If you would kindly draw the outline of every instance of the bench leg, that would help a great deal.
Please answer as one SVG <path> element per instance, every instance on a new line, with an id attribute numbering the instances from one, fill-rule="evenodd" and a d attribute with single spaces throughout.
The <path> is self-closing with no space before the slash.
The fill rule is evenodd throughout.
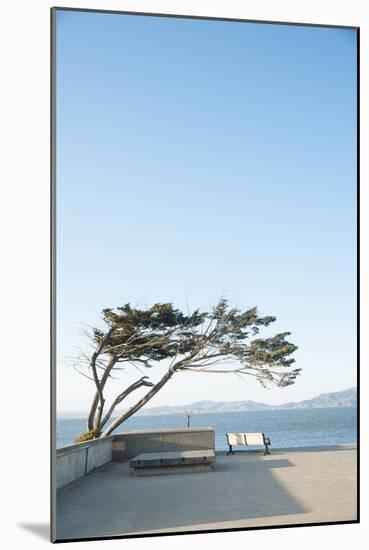
<path id="1" fill-rule="evenodd" d="M 269 455 L 271 454 L 269 450 L 269 443 L 265 443 L 265 448 L 264 457 L 265 455 Z"/>
<path id="2" fill-rule="evenodd" d="M 227 456 L 230 454 L 232 454 L 233 456 L 234 452 L 232 449 L 232 445 L 229 445 L 229 451 L 227 452 Z"/>

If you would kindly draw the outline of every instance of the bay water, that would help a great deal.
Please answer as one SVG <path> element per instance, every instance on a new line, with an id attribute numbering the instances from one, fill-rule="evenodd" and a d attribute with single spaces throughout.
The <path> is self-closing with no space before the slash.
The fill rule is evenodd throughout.
<path id="1" fill-rule="evenodd" d="M 215 444 L 216 450 L 227 450 L 225 433 L 230 432 L 264 432 L 271 440 L 272 447 L 298 447 L 322 445 L 356 444 L 357 409 L 352 406 L 342 408 L 283 409 L 260 411 L 253 411 L 197 414 L 193 415 L 190 422 L 191 427 L 212 427 L 215 431 Z M 170 415 L 137 415 L 130 418 L 116 429 L 116 434 L 127 430 L 144 429 L 182 428 L 187 426 L 187 419 L 184 414 L 172 414 Z M 86 418 L 71 417 L 60 415 L 57 419 L 57 449 L 72 444 L 77 437 L 86 431 Z"/>

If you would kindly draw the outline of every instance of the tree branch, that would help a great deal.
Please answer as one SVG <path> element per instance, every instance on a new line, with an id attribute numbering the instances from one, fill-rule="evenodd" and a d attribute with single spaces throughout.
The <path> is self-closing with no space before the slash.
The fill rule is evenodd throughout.
<path id="1" fill-rule="evenodd" d="M 122 413 L 101 435 L 101 437 L 105 437 L 109 435 L 121 424 L 127 419 L 134 414 L 141 408 L 170 380 L 174 373 L 172 369 L 168 369 L 168 370 L 160 380 L 153 386 L 151 390 L 146 393 L 137 403 L 128 409 L 128 411 Z"/>
<path id="2" fill-rule="evenodd" d="M 144 386 L 151 387 L 155 385 L 149 381 L 147 376 L 144 376 L 132 384 L 116 397 L 108 411 L 105 415 L 100 424 L 100 428 L 103 428 L 104 426 L 110 418 L 113 412 L 117 405 L 121 403 L 128 395 L 137 389 Z"/>

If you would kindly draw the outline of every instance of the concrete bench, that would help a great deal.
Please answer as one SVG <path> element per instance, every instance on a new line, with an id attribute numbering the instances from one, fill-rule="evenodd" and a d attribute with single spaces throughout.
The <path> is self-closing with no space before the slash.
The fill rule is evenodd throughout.
<path id="1" fill-rule="evenodd" d="M 215 462 L 215 455 L 214 450 L 209 449 L 207 450 L 181 451 L 175 452 L 166 452 L 144 453 L 138 455 L 130 460 L 129 466 L 133 474 L 138 476 L 149 475 L 157 475 L 177 473 L 190 473 L 207 471 L 211 471 L 212 467 Z"/>
<path id="2" fill-rule="evenodd" d="M 270 455 L 269 448 L 268 448 L 271 444 L 269 437 L 266 437 L 264 433 L 260 432 L 261 433 L 227 433 L 226 435 L 229 448 L 227 455 L 237 452 L 233 450 L 233 446 L 252 446 L 261 445 L 265 446 L 265 450 L 264 455 Z"/>

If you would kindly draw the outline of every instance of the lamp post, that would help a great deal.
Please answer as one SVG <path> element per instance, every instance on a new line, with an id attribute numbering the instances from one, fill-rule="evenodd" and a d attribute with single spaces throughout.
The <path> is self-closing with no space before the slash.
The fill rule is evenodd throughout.
<path id="1" fill-rule="evenodd" d="M 187 418 L 187 427 L 190 428 L 190 421 L 191 417 L 193 414 L 194 413 L 190 410 L 186 410 L 185 413 L 184 413 Z"/>

